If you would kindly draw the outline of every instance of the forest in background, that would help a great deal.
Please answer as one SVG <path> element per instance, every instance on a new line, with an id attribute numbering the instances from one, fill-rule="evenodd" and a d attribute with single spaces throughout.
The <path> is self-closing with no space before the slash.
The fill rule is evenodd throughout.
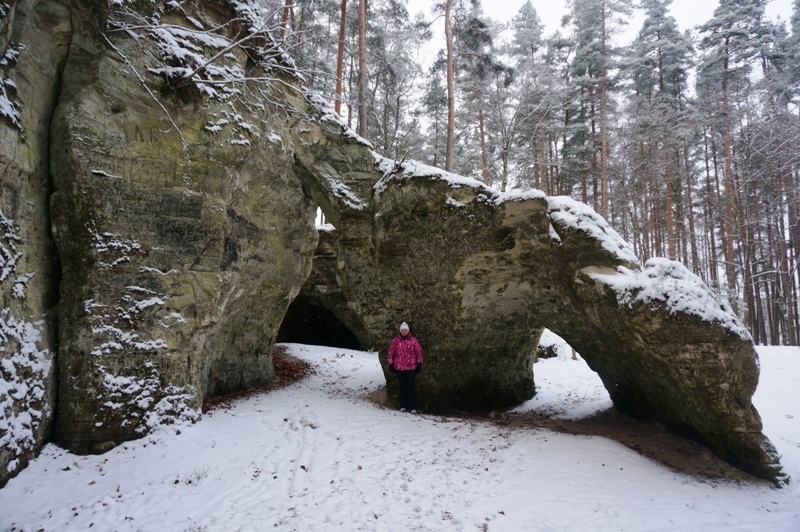
<path id="1" fill-rule="evenodd" d="M 776 24 L 765 17 L 766 0 L 722 0 L 709 21 L 683 33 L 669 11 L 671 0 L 567 0 L 568 12 L 560 29 L 548 36 L 534 5 L 528 0 L 509 24 L 501 24 L 486 15 L 480 0 L 446 0 L 432 3 L 429 13 L 410 17 L 405 0 L 262 0 L 274 9 L 278 39 L 294 58 L 307 84 L 333 103 L 342 117 L 381 154 L 398 159 L 411 158 L 480 180 L 498 190 L 537 188 L 550 195 L 567 195 L 591 205 L 631 244 L 642 261 L 658 256 L 680 261 L 729 300 L 759 345 L 800 344 L 800 275 L 800 0 L 794 0 L 791 19 Z M 615 39 L 636 8 L 645 18 L 631 43 L 621 47 Z"/>

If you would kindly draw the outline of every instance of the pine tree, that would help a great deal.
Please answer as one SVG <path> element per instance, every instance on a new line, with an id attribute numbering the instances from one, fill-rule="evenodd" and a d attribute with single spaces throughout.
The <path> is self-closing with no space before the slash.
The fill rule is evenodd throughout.
<path id="1" fill-rule="evenodd" d="M 557 185 L 559 165 L 558 156 L 562 127 L 563 97 L 564 91 L 561 75 L 555 67 L 559 64 L 567 65 L 567 60 L 555 60 L 556 54 L 543 37 L 544 27 L 532 3 L 528 0 L 511 22 L 512 38 L 505 52 L 512 58 L 515 72 L 514 83 L 511 87 L 512 94 L 502 115 L 504 138 L 510 138 L 511 144 L 504 142 L 501 160 L 501 183 L 506 183 L 512 171 L 517 186 L 530 186 L 542 189 L 551 194 L 564 193 Z"/>
<path id="2" fill-rule="evenodd" d="M 369 119 L 368 137 L 379 151 L 389 156 L 401 158 L 409 151 L 415 152 L 422 139 L 418 138 L 418 121 L 415 115 L 423 70 L 417 62 L 418 50 L 430 37 L 429 26 L 422 20 L 411 21 L 404 4 L 397 0 L 374 0 L 371 4 L 370 18 L 373 22 L 366 42 L 372 62 L 368 74 L 370 99 L 367 104 Z"/>
<path id="3" fill-rule="evenodd" d="M 753 58 L 757 56 L 765 35 L 765 28 L 763 23 L 765 0 L 722 0 L 712 19 L 699 28 L 702 38 L 700 45 L 706 54 L 701 67 L 698 94 L 719 94 L 721 98 L 720 121 L 714 125 L 721 138 L 725 188 L 723 248 L 729 289 L 734 289 L 737 284 L 734 241 L 737 230 L 734 214 L 738 202 L 733 145 L 734 128 L 738 120 L 735 114 L 736 106 L 732 99 L 739 89 L 744 89 L 753 66 Z"/>
<path id="4" fill-rule="evenodd" d="M 363 137 L 367 136 L 368 121 L 367 116 L 367 101 L 368 97 L 367 92 L 366 51 L 367 13 L 367 0 L 359 0 L 358 23 L 358 106 L 358 133 Z"/>
<path id="5" fill-rule="evenodd" d="M 648 204 L 657 214 L 648 222 L 639 225 L 648 229 L 648 235 L 663 234 L 663 238 L 654 245 L 659 252 L 661 241 L 666 240 L 666 253 L 669 258 L 675 259 L 677 246 L 675 211 L 676 198 L 680 198 L 680 146 L 679 131 L 685 124 L 685 105 L 684 101 L 692 46 L 689 38 L 681 33 L 674 18 L 668 15 L 668 8 L 673 0 L 644 0 L 645 20 L 636 38 L 632 43 L 626 73 L 632 84 L 633 93 L 629 107 L 637 146 L 629 152 L 640 169 L 639 176 L 646 181 L 641 190 L 647 197 Z M 652 243 L 643 241 L 644 256 L 649 256 Z M 691 202 L 688 203 L 691 219 Z"/>
<path id="6" fill-rule="evenodd" d="M 455 64 L 456 60 L 454 46 L 453 17 L 453 0 L 445 0 L 445 14 L 444 19 L 446 43 L 446 81 L 448 108 L 448 115 L 446 133 L 445 170 L 450 171 L 452 168 L 455 137 Z"/>
<path id="7" fill-rule="evenodd" d="M 479 176 L 485 183 L 490 184 L 490 151 L 496 152 L 495 135 L 499 132 L 488 124 L 504 105 L 509 95 L 506 90 L 513 79 L 513 71 L 499 60 L 497 51 L 494 46 L 494 35 L 500 32 L 497 26 L 483 15 L 479 1 L 473 1 L 469 11 L 460 13 L 456 20 L 455 37 L 457 86 L 460 97 L 458 137 L 461 142 L 457 145 L 459 165 L 456 169 L 462 174 Z M 477 146 L 477 153 L 472 147 Z"/>
<path id="8" fill-rule="evenodd" d="M 602 214 L 607 215 L 608 199 L 608 143 L 609 139 L 608 122 L 609 92 L 615 88 L 612 74 L 616 66 L 617 51 L 610 45 L 610 38 L 625 21 L 615 16 L 630 14 L 632 0 L 569 0 L 568 5 L 570 10 L 567 20 L 570 24 L 576 47 L 571 66 L 571 93 L 578 103 L 577 112 L 572 115 L 572 133 L 564 147 L 575 163 L 565 169 L 578 174 L 581 185 L 581 200 L 589 202 L 588 181 L 592 183 L 592 203 Z"/>

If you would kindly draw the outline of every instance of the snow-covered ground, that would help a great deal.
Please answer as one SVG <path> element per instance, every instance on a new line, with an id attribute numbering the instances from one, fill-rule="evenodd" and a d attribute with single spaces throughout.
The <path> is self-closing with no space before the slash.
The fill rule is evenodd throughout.
<path id="1" fill-rule="evenodd" d="M 364 396 L 384 385 L 376 354 L 290 344 L 289 353 L 313 363 L 317 373 L 283 389 L 236 402 L 230 410 L 216 410 L 194 425 L 166 428 L 141 440 L 127 443 L 101 456 L 75 456 L 53 445 L 0 492 L 0 530 L 143 530 L 147 531 L 326 530 L 480 530 L 503 531 L 538 530 L 800 530 L 800 348 L 759 348 L 762 370 L 760 386 L 754 400 L 762 416 L 765 430 L 783 456 L 783 465 L 794 481 L 783 489 L 699 479 L 677 474 L 613 441 L 602 438 L 560 434 L 541 429 L 512 429 L 487 422 L 409 415 L 377 406 Z M 539 395 L 518 410 L 541 408 L 565 417 L 585 416 L 609 406 L 608 394 L 584 362 L 563 351 L 558 358 L 541 361 L 534 366 Z"/>

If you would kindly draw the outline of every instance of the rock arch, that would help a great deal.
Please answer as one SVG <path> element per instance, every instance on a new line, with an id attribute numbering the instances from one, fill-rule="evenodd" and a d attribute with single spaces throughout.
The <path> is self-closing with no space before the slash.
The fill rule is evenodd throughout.
<path id="1" fill-rule="evenodd" d="M 677 264 L 655 261 L 643 267 L 601 219 L 584 206 L 538 193 L 505 198 L 473 181 L 413 163 L 383 160 L 304 90 L 284 56 L 271 58 L 283 67 L 268 88 L 248 82 L 246 93 L 262 101 L 204 99 L 201 91 L 172 96 L 151 67 L 159 52 L 151 39 L 134 40 L 126 31 L 103 35 L 101 26 L 114 9 L 91 12 L 93 2 L 77 2 L 50 14 L 59 25 L 58 48 L 70 50 L 58 63 L 64 78 L 55 84 L 54 69 L 31 67 L 23 72 L 51 72 L 47 83 L 24 82 L 19 88 L 52 87 L 51 102 L 21 114 L 22 128 L 39 139 L 36 170 L 51 168 L 50 215 L 57 255 L 46 242 L 36 252 L 37 262 L 58 264 L 60 271 L 46 277 L 59 278 L 58 322 L 50 318 L 42 335 L 49 340 L 57 328 L 58 401 L 48 395 L 48 416 L 36 430 L 38 447 L 57 407 L 55 439 L 78 452 L 103 452 L 125 440 L 141 437 L 157 424 L 198 417 L 201 400 L 215 392 L 264 384 L 274 377 L 271 350 L 287 309 L 309 276 L 319 237 L 313 226 L 314 208 L 319 204 L 338 230 L 332 238 L 325 306 L 357 336 L 362 348 L 383 350 L 401 320 L 410 322 L 429 355 L 420 383 L 422 406 L 432 411 L 510 406 L 530 397 L 535 391 L 531 370 L 532 349 L 545 325 L 576 347 L 601 377 L 617 407 L 632 415 L 652 418 L 706 443 L 713 451 L 744 470 L 775 481 L 782 478 L 778 460 L 750 400 L 759 376 L 753 343 L 724 304 L 721 309 L 711 293 Z M 162 16 L 171 28 L 222 28 L 233 43 L 240 28 L 227 22 L 246 19 L 239 2 L 200 2 L 177 9 L 169 2 L 135 4 L 157 23 Z M 254 47 L 223 55 L 226 66 L 244 72 L 254 68 Z M 43 42 L 39 33 L 20 30 L 23 44 Z M 3 144 L 5 160 L 16 160 L 16 142 Z M 17 460 L 21 453 L 0 456 L 3 466 Z M 706 302 L 700 314 L 685 301 Z"/>
<path id="2" fill-rule="evenodd" d="M 511 196 L 497 194 L 479 183 L 412 162 L 400 163 L 376 159 L 377 175 L 361 209 L 341 205 L 336 281 L 350 308 L 363 320 L 362 344 L 379 350 L 384 361 L 385 346 L 400 321 L 409 321 L 428 352 L 424 371 L 419 380 L 421 408 L 431 411 L 480 410 L 513 406 L 533 396 L 535 388 L 531 370 L 535 345 L 545 326 L 574 346 L 601 378 L 615 406 L 627 415 L 661 422 L 677 432 L 700 441 L 723 458 L 749 472 L 774 480 L 782 477 L 777 453 L 761 431 L 760 417 L 750 401 L 758 380 L 758 361 L 751 338 L 727 305 L 679 263 L 655 258 L 643 266 L 627 244 L 591 208 L 567 198 L 551 198 L 537 191 Z M 387 384 L 393 393 L 394 381 L 387 373 Z"/>

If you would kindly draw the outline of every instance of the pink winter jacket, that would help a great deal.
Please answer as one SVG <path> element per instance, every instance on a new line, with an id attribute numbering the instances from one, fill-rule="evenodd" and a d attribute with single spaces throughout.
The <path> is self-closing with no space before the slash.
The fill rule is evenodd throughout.
<path id="1" fill-rule="evenodd" d="M 405 338 L 401 335 L 396 336 L 391 343 L 388 351 L 387 358 L 388 365 L 393 366 L 396 370 L 403 371 L 415 370 L 417 364 L 423 363 L 423 352 L 418 340 L 409 333 Z"/>

